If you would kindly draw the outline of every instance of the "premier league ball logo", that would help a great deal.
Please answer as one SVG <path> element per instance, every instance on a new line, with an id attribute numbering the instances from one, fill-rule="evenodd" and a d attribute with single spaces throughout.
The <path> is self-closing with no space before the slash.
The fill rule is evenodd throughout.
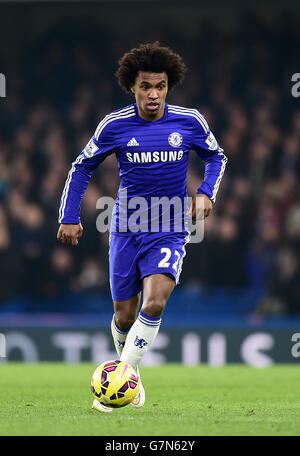
<path id="1" fill-rule="evenodd" d="M 97 150 L 99 149 L 95 143 L 94 143 L 93 139 L 91 139 L 84 149 L 84 153 L 89 157 L 92 157 Z"/>
<path id="2" fill-rule="evenodd" d="M 170 146 L 176 147 L 180 147 L 182 143 L 183 139 L 180 133 L 176 132 L 174 132 L 170 134 L 168 138 L 168 143 L 169 141 Z"/>

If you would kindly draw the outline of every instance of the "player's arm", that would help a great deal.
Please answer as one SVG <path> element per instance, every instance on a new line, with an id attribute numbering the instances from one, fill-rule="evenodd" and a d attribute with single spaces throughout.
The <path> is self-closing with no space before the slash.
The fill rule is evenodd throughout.
<path id="1" fill-rule="evenodd" d="M 86 190 L 93 172 L 104 159 L 115 151 L 114 146 L 113 132 L 104 119 L 97 128 L 95 133 L 87 145 L 72 164 L 72 166 L 68 174 L 63 191 L 60 204 L 58 221 L 60 225 L 57 235 L 57 238 L 60 242 L 72 245 L 77 245 L 80 238 L 82 236 L 83 228 L 80 221 L 80 211 L 82 199 Z"/>
<path id="2" fill-rule="evenodd" d="M 195 150 L 198 156 L 205 161 L 205 172 L 204 179 L 195 196 L 194 197 L 189 213 L 194 219 L 202 217 L 207 217 L 211 211 L 225 170 L 226 164 L 228 160 L 224 153 L 223 149 L 219 145 L 208 125 L 205 119 L 199 112 L 195 110 L 192 150 Z M 202 198 L 201 204 L 197 204 L 197 198 Z"/>

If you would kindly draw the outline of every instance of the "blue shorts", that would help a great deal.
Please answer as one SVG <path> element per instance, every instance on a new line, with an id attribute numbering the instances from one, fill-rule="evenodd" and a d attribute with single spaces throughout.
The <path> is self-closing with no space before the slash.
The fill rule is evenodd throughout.
<path id="1" fill-rule="evenodd" d="M 185 246 L 189 239 L 180 233 L 143 233 L 130 236 L 126 236 L 113 232 L 110 235 L 109 257 L 110 267 L 110 285 L 113 301 L 124 301 L 130 299 L 138 294 L 142 289 L 142 279 L 150 274 L 165 273 L 171 274 L 174 278 L 176 284 L 179 284 L 179 278 L 182 268 L 182 264 L 185 253 Z"/>

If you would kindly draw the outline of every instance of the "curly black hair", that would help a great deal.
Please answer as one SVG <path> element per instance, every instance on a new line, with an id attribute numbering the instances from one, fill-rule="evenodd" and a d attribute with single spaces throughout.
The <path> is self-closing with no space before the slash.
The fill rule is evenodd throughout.
<path id="1" fill-rule="evenodd" d="M 139 71 L 150 71 L 156 73 L 166 72 L 168 76 L 168 85 L 169 91 L 182 82 L 187 69 L 180 56 L 167 47 L 160 46 L 160 43 L 157 41 L 153 43 L 142 44 L 137 48 L 132 48 L 129 52 L 125 53 L 119 61 L 119 68 L 115 74 L 118 79 L 119 84 L 126 93 L 131 93 L 130 88 L 134 83 Z"/>

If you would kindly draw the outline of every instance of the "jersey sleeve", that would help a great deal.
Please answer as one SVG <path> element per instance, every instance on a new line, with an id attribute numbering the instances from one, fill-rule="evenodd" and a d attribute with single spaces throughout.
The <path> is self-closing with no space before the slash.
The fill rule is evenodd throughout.
<path id="1" fill-rule="evenodd" d="M 114 135 L 110 125 L 105 124 L 105 117 L 100 123 L 91 139 L 73 163 L 66 180 L 61 199 L 59 211 L 58 223 L 65 223 L 76 224 L 80 222 L 80 212 L 81 202 L 91 177 L 93 173 L 100 163 L 104 161 L 107 156 L 115 152 Z"/>
<path id="2" fill-rule="evenodd" d="M 205 173 L 203 182 L 196 192 L 199 194 L 205 194 L 210 198 L 212 202 L 215 202 L 217 193 L 225 170 L 226 164 L 228 160 L 223 150 L 219 145 L 216 139 L 210 129 L 204 117 L 199 112 L 195 110 L 194 127 L 193 134 L 192 149 L 195 150 L 198 156 L 205 161 Z"/>

